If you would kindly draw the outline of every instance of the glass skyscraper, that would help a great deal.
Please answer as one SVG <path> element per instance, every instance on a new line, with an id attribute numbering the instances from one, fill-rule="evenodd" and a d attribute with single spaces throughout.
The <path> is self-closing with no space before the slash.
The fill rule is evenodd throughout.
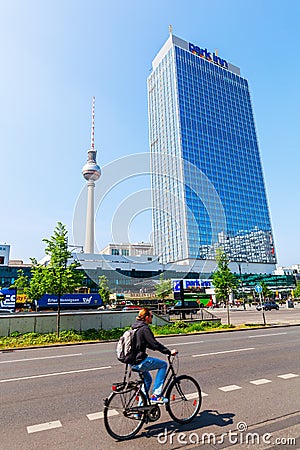
<path id="1" fill-rule="evenodd" d="M 148 83 L 149 132 L 151 165 L 151 179 L 153 214 L 154 249 L 163 263 L 193 260 L 214 260 L 216 248 L 222 247 L 231 261 L 246 262 L 259 267 L 259 271 L 271 272 L 275 267 L 276 259 L 267 200 L 248 83 L 240 74 L 240 69 L 206 49 L 171 35 L 153 61 Z"/>

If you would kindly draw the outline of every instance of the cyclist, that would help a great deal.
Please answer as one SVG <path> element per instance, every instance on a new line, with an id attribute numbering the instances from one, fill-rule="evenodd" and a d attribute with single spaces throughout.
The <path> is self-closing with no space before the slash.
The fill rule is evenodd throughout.
<path id="1" fill-rule="evenodd" d="M 169 401 L 165 397 L 161 396 L 164 381 L 167 369 L 167 365 L 166 361 L 157 358 L 149 357 L 146 352 L 146 349 L 157 350 L 163 354 L 174 355 L 178 352 L 175 350 L 170 350 L 166 347 L 156 340 L 149 326 L 152 322 L 153 314 L 149 308 L 144 308 L 140 310 L 135 322 L 134 322 L 131 329 L 137 329 L 136 335 L 136 354 L 134 363 L 132 364 L 132 368 L 143 372 L 146 391 L 149 392 L 152 382 L 152 378 L 149 371 L 158 369 L 158 371 L 154 382 L 152 394 L 150 398 L 151 403 L 166 403 Z"/>

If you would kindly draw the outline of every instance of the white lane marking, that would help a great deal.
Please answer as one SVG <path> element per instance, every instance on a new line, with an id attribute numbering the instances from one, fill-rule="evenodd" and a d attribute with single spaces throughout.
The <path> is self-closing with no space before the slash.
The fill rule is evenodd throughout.
<path id="1" fill-rule="evenodd" d="M 23 377 L 8 379 L 0 380 L 0 383 L 4 383 L 8 382 L 25 380 L 32 379 L 47 377 L 63 375 L 69 374 L 86 372 L 99 370 L 110 369 L 111 367 L 112 366 L 107 366 L 105 367 L 99 367 L 87 369 L 76 370 L 63 372 L 51 373 L 39 375 Z"/>
<path id="2" fill-rule="evenodd" d="M 49 422 L 35 425 L 31 426 L 27 426 L 27 431 L 29 434 L 50 429 L 61 427 L 62 427 L 62 425 L 60 421 L 52 421 L 54 422 Z"/>
<path id="3" fill-rule="evenodd" d="M 252 381 L 249 382 L 255 385 L 259 385 L 269 383 L 273 382 L 272 381 L 267 379 L 260 379 Z"/>
<path id="4" fill-rule="evenodd" d="M 220 390 L 224 392 L 227 392 L 235 390 L 242 389 L 240 386 L 236 385 L 230 385 L 226 386 L 218 388 Z"/>
<path id="5" fill-rule="evenodd" d="M 36 360 L 52 359 L 57 358 L 63 358 L 77 356 L 82 356 L 82 353 L 78 353 L 76 354 L 71 354 L 52 356 L 43 357 L 31 358 L 21 359 L 4 361 L 0 361 L 0 364 L 14 363 L 17 362 L 24 362 Z"/>
<path id="6" fill-rule="evenodd" d="M 195 393 L 186 394 L 185 396 L 187 400 L 189 400 L 193 399 L 198 398 L 198 392 L 193 392 Z M 202 392 L 202 396 L 208 395 L 203 393 Z"/>
<path id="7" fill-rule="evenodd" d="M 100 411 L 102 412 L 93 413 L 91 414 L 87 414 L 87 417 L 90 421 L 99 419 L 103 419 L 104 415 L 104 412 Z M 112 416 L 120 414 L 115 410 L 113 409 L 108 411 L 108 416 Z"/>
<path id="8" fill-rule="evenodd" d="M 190 341 L 192 342 L 177 343 L 175 341 L 173 345 L 175 346 L 175 347 L 180 345 L 184 345 L 195 344 L 204 343 L 204 341 Z"/>
<path id="9" fill-rule="evenodd" d="M 231 353 L 235 352 L 239 352 L 253 350 L 256 348 L 241 348 L 243 349 L 238 349 L 225 351 L 215 352 L 210 353 L 206 353 L 194 355 L 191 356 L 193 357 L 198 357 L 214 355 L 221 354 Z"/>
<path id="10" fill-rule="evenodd" d="M 280 332 L 282 333 L 277 333 L 263 334 L 252 336 L 248 336 L 249 339 L 253 338 L 262 337 L 276 336 L 281 335 L 285 335 L 288 333 L 286 332 Z"/>
<path id="11" fill-rule="evenodd" d="M 289 378 L 299 377 L 299 375 L 297 374 L 289 373 L 287 374 L 280 375 L 277 377 L 284 379 L 291 379 Z"/>

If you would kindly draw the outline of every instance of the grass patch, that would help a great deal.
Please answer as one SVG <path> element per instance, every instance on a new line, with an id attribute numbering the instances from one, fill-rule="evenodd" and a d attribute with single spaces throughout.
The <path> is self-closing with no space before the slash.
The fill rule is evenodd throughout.
<path id="1" fill-rule="evenodd" d="M 43 334 L 30 332 L 22 334 L 17 331 L 13 332 L 9 337 L 0 337 L 0 349 L 7 349 L 58 344 L 86 342 L 98 342 L 112 340 L 118 340 L 121 336 L 129 327 L 123 328 L 116 328 L 109 330 L 95 329 L 91 329 L 84 331 L 71 330 L 67 331 L 61 331 L 59 339 L 55 333 L 49 333 Z M 212 332 L 217 330 L 242 329 L 254 327 L 263 327 L 263 325 L 255 324 L 246 324 L 239 326 L 229 325 L 225 324 L 223 325 L 218 322 L 204 322 L 190 323 L 182 321 L 178 321 L 171 324 L 160 326 L 150 326 L 155 336 L 171 335 L 176 334 L 190 334 L 208 331 Z"/>

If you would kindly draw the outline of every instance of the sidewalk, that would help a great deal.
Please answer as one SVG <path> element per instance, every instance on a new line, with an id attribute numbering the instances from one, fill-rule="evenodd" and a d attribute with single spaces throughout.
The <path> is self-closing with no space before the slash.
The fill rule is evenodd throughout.
<path id="1" fill-rule="evenodd" d="M 278 311 L 274 310 L 270 311 L 264 311 L 265 318 L 268 325 L 285 325 L 283 324 L 295 325 L 300 324 L 300 308 L 298 305 L 296 308 L 291 308 L 281 307 Z M 229 309 L 230 323 L 234 325 L 251 324 L 263 324 L 263 315 L 262 311 L 257 311 L 254 306 L 248 307 L 245 311 L 242 307 L 233 307 Z M 216 316 L 221 318 L 222 324 L 227 324 L 227 312 L 226 308 L 219 308 L 217 309 L 213 309 L 212 311 Z"/>

